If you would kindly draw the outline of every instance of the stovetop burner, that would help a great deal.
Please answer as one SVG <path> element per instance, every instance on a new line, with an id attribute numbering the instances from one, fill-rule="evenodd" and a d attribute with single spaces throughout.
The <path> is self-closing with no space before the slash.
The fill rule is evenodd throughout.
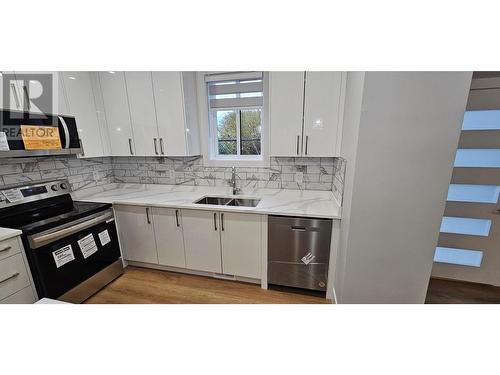
<path id="1" fill-rule="evenodd" d="M 24 185 L 0 190 L 0 194 L 3 198 L 0 202 L 0 227 L 5 227 L 23 230 L 24 234 L 30 234 L 40 232 L 93 214 L 111 207 L 112 204 L 73 201 L 68 191 L 69 185 L 67 181 L 61 180 L 56 181 L 50 181 L 29 185 Z"/>

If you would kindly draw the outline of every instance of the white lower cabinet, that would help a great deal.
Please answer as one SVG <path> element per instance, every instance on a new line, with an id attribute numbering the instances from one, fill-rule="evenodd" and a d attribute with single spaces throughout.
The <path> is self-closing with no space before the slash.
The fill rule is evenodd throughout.
<path id="1" fill-rule="evenodd" d="M 223 273 L 233 275 L 244 277 L 260 279 L 261 275 L 261 215 L 234 213 L 225 212 L 221 214 L 221 237 L 222 265 Z"/>
<path id="2" fill-rule="evenodd" d="M 20 290 L 30 286 L 30 281 L 27 269 L 22 257 L 21 252 L 5 259 L 0 262 L 0 300 L 1 300 L 15 293 Z"/>
<path id="3" fill-rule="evenodd" d="M 184 247 L 183 230 L 183 219 L 181 214 L 181 210 L 177 209 L 161 208 L 153 208 L 152 210 L 158 257 L 158 261 L 160 265 L 182 268 L 186 268 L 186 263 Z"/>
<path id="4" fill-rule="evenodd" d="M 261 216 L 259 215 L 224 212 L 218 212 L 187 210 L 183 210 L 183 219 L 184 239 L 186 255 L 186 268 L 250 278 L 261 279 Z"/>
<path id="5" fill-rule="evenodd" d="M 186 262 L 186 268 L 191 269 L 209 272 L 222 273 L 220 242 L 220 234 L 219 229 L 220 225 L 219 212 L 195 210 L 183 210 L 183 228 Z"/>
<path id="6" fill-rule="evenodd" d="M 115 217 L 118 223 L 118 227 L 120 238 L 120 243 L 124 259 L 134 261 L 147 263 L 158 264 L 158 259 L 156 247 L 155 233 L 152 219 L 151 208 L 139 206 L 117 205 L 114 207 Z"/>
<path id="7" fill-rule="evenodd" d="M 213 273 L 223 274 L 255 279 L 261 279 L 262 230 L 262 215 L 240 213 L 168 208 L 147 207 L 123 205 L 116 205 L 114 209 L 120 237 L 120 242 L 124 259 L 132 261 Z"/>
<path id="8" fill-rule="evenodd" d="M 33 281 L 24 252 L 20 237 L 13 237 L 0 242 L 0 304 L 27 304 L 36 302 L 37 298 L 33 285 Z"/>
<path id="9" fill-rule="evenodd" d="M 21 290 L 4 299 L 0 301 L 1 304 L 32 304 L 36 302 L 37 300 L 33 292 L 32 286 L 28 286 Z"/>

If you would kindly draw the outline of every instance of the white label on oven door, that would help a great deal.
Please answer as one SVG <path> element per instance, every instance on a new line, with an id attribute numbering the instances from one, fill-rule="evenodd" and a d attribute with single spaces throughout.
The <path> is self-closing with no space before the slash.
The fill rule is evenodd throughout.
<path id="1" fill-rule="evenodd" d="M 108 230 L 101 231 L 98 235 L 102 246 L 104 246 L 109 243 L 111 242 L 110 236 L 109 235 Z"/>
<path id="2" fill-rule="evenodd" d="M 53 256 L 55 261 L 56 267 L 58 268 L 69 262 L 73 261 L 75 259 L 71 244 L 66 246 L 61 248 L 53 252 L 52 253 Z"/>
<path id="3" fill-rule="evenodd" d="M 96 244 L 92 233 L 90 233 L 90 234 L 86 236 L 79 240 L 78 239 L 78 244 L 82 252 L 83 256 L 85 259 L 96 252 L 97 252 L 98 249 Z"/>

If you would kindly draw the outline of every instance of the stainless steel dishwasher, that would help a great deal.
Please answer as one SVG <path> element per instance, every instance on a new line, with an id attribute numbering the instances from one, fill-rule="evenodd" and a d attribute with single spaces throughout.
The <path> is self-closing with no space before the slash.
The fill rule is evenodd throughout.
<path id="1" fill-rule="evenodd" d="M 321 219 L 275 216 L 268 216 L 268 284 L 279 285 L 314 290 L 325 291 L 327 282 L 332 225 L 332 219 Z"/>

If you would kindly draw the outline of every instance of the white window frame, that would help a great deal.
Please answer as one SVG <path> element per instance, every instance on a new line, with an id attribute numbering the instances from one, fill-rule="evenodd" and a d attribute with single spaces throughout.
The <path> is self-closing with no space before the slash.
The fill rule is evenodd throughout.
<path id="1" fill-rule="evenodd" d="M 270 165 L 269 149 L 268 92 L 268 72 L 263 72 L 263 103 L 262 107 L 227 108 L 225 110 L 244 109 L 250 109 L 261 108 L 261 155 L 218 155 L 215 148 L 217 145 L 217 131 L 215 122 L 210 121 L 210 115 L 209 100 L 207 86 L 205 82 L 205 75 L 210 72 L 197 72 L 198 110 L 201 135 L 201 145 L 204 161 L 204 165 L 217 167 L 218 166 L 225 167 L 234 165 L 243 166 L 250 166 L 261 167 Z M 217 108 L 217 110 L 224 110 L 224 108 Z M 237 131 L 239 135 L 239 126 Z"/>
<path id="2" fill-rule="evenodd" d="M 242 107 L 220 108 L 209 110 L 209 121 L 212 135 L 214 136 L 210 138 L 211 149 L 214 160 L 240 160 L 259 161 L 263 160 L 262 150 L 263 112 L 263 106 L 254 106 L 250 107 Z M 241 117 L 236 115 L 236 131 L 237 151 L 237 155 L 222 155 L 218 154 L 217 120 L 215 114 L 218 111 L 235 111 L 240 112 L 243 110 L 250 110 L 254 109 L 261 109 L 261 155 L 241 155 Z"/>

